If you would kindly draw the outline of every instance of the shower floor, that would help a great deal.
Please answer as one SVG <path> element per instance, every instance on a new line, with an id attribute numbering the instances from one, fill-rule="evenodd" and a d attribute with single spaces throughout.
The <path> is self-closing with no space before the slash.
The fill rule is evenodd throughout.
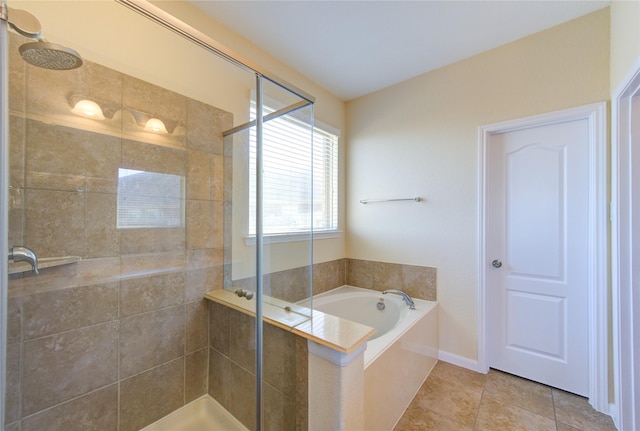
<path id="1" fill-rule="evenodd" d="M 244 426 L 227 411 L 216 401 L 207 394 L 139 431 L 245 431 L 249 430 Z"/>

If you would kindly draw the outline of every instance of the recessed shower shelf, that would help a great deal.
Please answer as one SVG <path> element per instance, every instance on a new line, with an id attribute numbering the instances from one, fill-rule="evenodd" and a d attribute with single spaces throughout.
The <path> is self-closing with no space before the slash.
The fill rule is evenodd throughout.
<path id="1" fill-rule="evenodd" d="M 38 259 L 38 270 L 54 267 L 75 263 L 80 261 L 82 257 L 76 256 L 65 256 L 63 257 L 54 257 L 44 258 Z M 27 272 L 31 272 L 32 268 L 30 264 L 25 262 L 12 262 L 10 261 L 8 265 L 8 273 L 11 274 Z"/>

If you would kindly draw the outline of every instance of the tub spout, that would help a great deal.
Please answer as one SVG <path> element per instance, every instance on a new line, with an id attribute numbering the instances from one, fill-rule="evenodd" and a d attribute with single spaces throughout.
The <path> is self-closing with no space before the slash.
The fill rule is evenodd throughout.
<path id="1" fill-rule="evenodd" d="M 26 262 L 30 264 L 34 273 L 38 274 L 38 259 L 36 255 L 32 250 L 27 247 L 21 246 L 14 246 L 9 251 L 9 260 L 13 260 L 15 262 L 22 261 Z"/>
<path id="2" fill-rule="evenodd" d="M 400 290 L 386 290 L 381 293 L 386 294 L 395 294 L 401 296 L 406 304 L 408 305 L 411 310 L 415 310 L 415 304 L 411 297 L 407 294 L 404 292 Z"/>

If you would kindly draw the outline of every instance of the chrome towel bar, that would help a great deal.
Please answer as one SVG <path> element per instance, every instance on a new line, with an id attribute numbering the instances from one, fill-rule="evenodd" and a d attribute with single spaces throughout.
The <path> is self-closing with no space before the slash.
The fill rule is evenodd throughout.
<path id="1" fill-rule="evenodd" d="M 370 199 L 360 200 L 360 204 L 377 203 L 388 202 L 409 201 L 419 202 L 423 199 L 420 197 L 415 197 L 413 198 L 409 198 L 389 199 L 384 199 L 372 200 Z"/>

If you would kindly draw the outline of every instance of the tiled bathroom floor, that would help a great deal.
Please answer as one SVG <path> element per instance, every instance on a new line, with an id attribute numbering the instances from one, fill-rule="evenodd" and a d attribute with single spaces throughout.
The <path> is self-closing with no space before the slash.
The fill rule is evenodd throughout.
<path id="1" fill-rule="evenodd" d="M 493 370 L 486 375 L 478 373 L 443 362 L 438 362 L 393 431 L 462 431 L 466 430 L 489 431 L 534 431 L 615 431 L 616 429 L 611 418 L 593 410 L 584 398 L 521 378 Z"/>

